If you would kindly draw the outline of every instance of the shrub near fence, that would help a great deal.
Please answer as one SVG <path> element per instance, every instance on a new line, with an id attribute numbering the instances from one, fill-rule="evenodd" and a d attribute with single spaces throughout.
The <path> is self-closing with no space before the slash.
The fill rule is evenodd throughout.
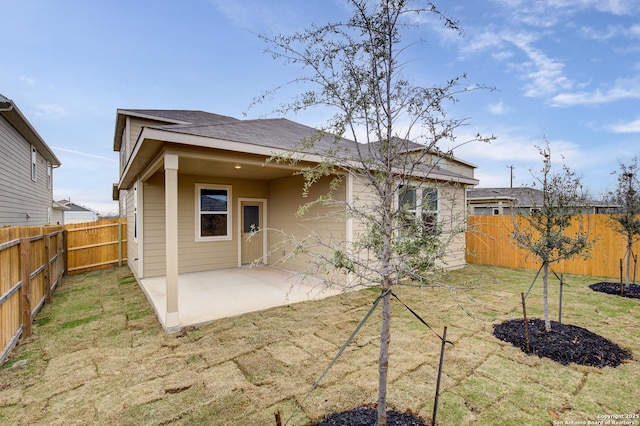
<path id="1" fill-rule="evenodd" d="M 1 364 L 21 337 L 25 337 L 31 335 L 31 326 L 34 316 L 51 297 L 51 293 L 61 281 L 64 273 L 78 273 L 122 264 L 126 258 L 126 219 L 118 219 L 97 222 L 59 226 L 23 227 L 0 228 L 0 362 Z"/>
<path id="2" fill-rule="evenodd" d="M 510 216 L 468 216 L 468 230 L 466 234 L 467 262 L 474 264 L 482 264 L 512 268 L 537 269 L 541 266 L 539 259 L 527 251 L 516 246 L 511 237 L 514 225 L 514 219 Z M 626 239 L 616 231 L 608 215 L 596 214 L 582 217 L 584 225 L 588 230 L 590 239 L 596 239 L 588 259 L 578 258 L 556 262 L 551 265 L 555 272 L 607 277 L 620 279 L 620 259 L 626 254 Z M 635 242 L 633 249 L 634 253 L 638 254 L 640 247 L 640 242 Z M 516 218 L 521 226 L 527 226 L 526 221 L 522 218 Z M 567 231 L 572 233 L 572 227 Z"/>

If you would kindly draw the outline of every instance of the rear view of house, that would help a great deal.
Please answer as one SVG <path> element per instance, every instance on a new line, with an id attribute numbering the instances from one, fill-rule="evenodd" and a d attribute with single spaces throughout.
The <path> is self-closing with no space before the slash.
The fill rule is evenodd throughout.
<path id="1" fill-rule="evenodd" d="M 277 264 L 291 271 L 305 271 L 310 261 L 303 256 L 288 258 L 294 247 L 283 244 L 283 233 L 300 240 L 312 233 L 340 244 L 354 240 L 362 230 L 353 219 L 345 217 L 344 203 L 352 202 L 368 189 L 345 171 L 339 186 L 331 189 L 333 199 L 343 203 L 317 204 L 302 217 L 297 214 L 299 206 L 330 191 L 331 179 L 327 178 L 313 184 L 306 199 L 303 193 L 303 177 L 293 174 L 303 167 L 320 163 L 323 149 L 330 150 L 337 140 L 328 135 L 315 142 L 320 152 L 306 154 L 295 166 L 267 159 L 275 155 L 288 155 L 301 140 L 318 137 L 318 130 L 286 119 L 243 120 L 202 111 L 121 109 L 117 111 L 113 150 L 120 153 L 119 183 L 114 184 L 113 195 L 119 202 L 121 215 L 128 217 L 128 265 L 138 280 L 161 276 L 166 277 L 166 312 L 157 312 L 166 330 L 179 326 L 178 297 L 178 278 L 180 274 L 238 267 L 252 263 Z M 474 166 L 452 158 L 433 170 L 428 179 L 457 183 L 450 188 L 464 214 L 465 188 L 479 183 L 473 177 Z M 451 215 L 447 199 L 434 192 L 430 217 Z M 464 238 L 460 238 L 447 260 L 450 267 L 459 267 L 465 264 Z M 348 147 L 353 149 L 355 141 L 339 140 Z M 254 234 L 257 228 L 268 232 Z"/>
<path id="2" fill-rule="evenodd" d="M 0 226 L 36 226 L 54 223 L 54 208 L 58 209 L 53 202 L 53 170 L 61 165 L 59 160 L 18 108 L 13 101 L 0 94 Z"/>

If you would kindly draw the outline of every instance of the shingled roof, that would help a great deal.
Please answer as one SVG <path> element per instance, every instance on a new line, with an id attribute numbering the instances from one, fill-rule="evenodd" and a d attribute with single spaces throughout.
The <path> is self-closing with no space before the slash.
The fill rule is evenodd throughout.
<path id="1" fill-rule="evenodd" d="M 544 199 L 543 192 L 539 189 L 528 187 L 516 187 L 514 188 L 479 188 L 469 189 L 467 193 L 467 197 L 469 201 L 490 201 L 492 200 L 512 202 L 516 205 L 524 207 L 538 207 L 544 205 Z M 582 206 L 601 207 L 616 207 L 605 202 L 594 200 L 585 200 L 581 204 Z"/>
<path id="2" fill-rule="evenodd" d="M 359 148 L 366 157 L 367 145 L 357 143 L 348 139 L 336 137 L 328 133 L 323 135 L 316 129 L 284 118 L 240 120 L 232 117 L 195 110 L 120 109 L 117 117 L 114 150 L 119 150 L 119 138 L 124 128 L 124 117 L 128 115 L 156 121 L 157 123 L 145 126 L 146 128 L 160 131 L 222 140 L 247 144 L 277 150 L 293 150 L 300 146 L 300 142 L 306 139 L 314 139 L 312 152 L 304 148 L 304 153 L 315 154 L 321 156 L 339 147 L 345 155 L 355 154 Z M 424 170 L 435 178 L 454 179 L 467 179 L 467 177 L 445 169 L 428 165 L 428 170 Z M 424 146 L 406 140 L 406 150 L 413 151 L 424 148 Z M 370 147 L 375 147 L 375 143 L 371 143 Z"/>

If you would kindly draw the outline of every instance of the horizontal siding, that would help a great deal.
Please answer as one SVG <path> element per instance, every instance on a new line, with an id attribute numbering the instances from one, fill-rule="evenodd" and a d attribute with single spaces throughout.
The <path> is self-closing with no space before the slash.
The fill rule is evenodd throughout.
<path id="1" fill-rule="evenodd" d="M 438 185 L 438 214 L 440 223 L 442 227 L 442 236 L 443 242 L 447 242 L 446 254 L 440 266 L 450 269 L 456 269 L 465 266 L 465 217 L 466 213 L 465 206 L 465 190 L 463 186 L 455 185 Z M 353 191 L 354 203 L 361 211 L 372 212 L 379 202 L 373 193 L 373 189 L 364 182 L 354 179 Z M 366 223 L 354 219 L 353 232 L 354 243 L 366 236 L 367 230 Z M 360 258 L 374 261 L 375 256 L 369 253 L 362 253 Z"/>
<path id="2" fill-rule="evenodd" d="M 458 162 L 454 160 L 448 159 L 446 169 L 452 172 L 460 174 L 466 177 L 474 178 L 474 168 L 470 166 Z"/>
<path id="3" fill-rule="evenodd" d="M 438 188 L 438 208 L 439 222 L 442 227 L 442 235 L 444 240 L 449 240 L 446 249 L 446 253 L 443 266 L 448 269 L 457 269 L 465 266 L 466 261 L 465 258 L 465 230 L 466 216 L 465 193 L 465 187 L 457 185 L 443 185 Z"/>
<path id="4" fill-rule="evenodd" d="M 268 183 L 260 181 L 205 178 L 188 175 L 179 175 L 178 189 L 179 193 L 178 212 L 179 273 L 195 272 L 214 269 L 238 267 L 238 198 L 269 198 Z M 144 191 L 145 206 L 144 215 L 144 259 L 145 277 L 166 275 L 165 262 L 165 224 L 164 201 L 164 175 L 158 172 L 145 184 Z M 196 183 L 231 185 L 232 201 L 230 217 L 232 221 L 232 239 L 225 241 L 196 241 L 196 206 L 195 187 Z"/>
<path id="5" fill-rule="evenodd" d="M 0 226 L 27 226 L 46 225 L 48 220 L 47 213 L 48 208 L 52 207 L 52 189 L 47 189 L 47 162 L 38 151 L 35 183 L 31 178 L 31 146 L 10 124 L 5 118 L 0 116 Z M 26 219 L 28 213 L 30 218 Z"/>
<path id="6" fill-rule="evenodd" d="M 346 223 L 344 213 L 344 205 L 314 206 L 302 217 L 295 216 L 298 208 L 305 203 L 315 200 L 320 196 L 326 194 L 329 188 L 329 179 L 325 178 L 313 185 L 307 198 L 303 198 L 302 193 L 303 181 L 302 177 L 297 176 L 271 181 L 269 212 L 270 228 L 282 231 L 298 240 L 308 237 L 311 231 L 316 232 L 326 243 L 332 240 L 342 245 L 346 237 Z M 281 265 L 285 268 L 296 271 L 303 271 L 312 266 L 309 256 L 304 255 L 288 260 Z M 270 263 L 277 263 L 282 261 L 284 255 L 289 254 L 293 247 L 286 246 L 271 254 Z M 270 248 L 283 242 L 283 236 L 276 232 L 270 232 Z M 340 200 L 346 200 L 345 186 L 343 185 L 334 192 L 334 198 Z"/>

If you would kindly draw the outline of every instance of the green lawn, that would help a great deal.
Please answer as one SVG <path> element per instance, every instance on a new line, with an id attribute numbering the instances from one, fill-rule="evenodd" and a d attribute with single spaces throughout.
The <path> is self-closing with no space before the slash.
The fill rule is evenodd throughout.
<path id="1" fill-rule="evenodd" d="M 274 414 L 279 410 L 289 425 L 310 425 L 329 414 L 377 401 L 379 311 L 373 315 L 315 391 L 309 390 L 379 294 L 372 289 L 225 319 L 181 334 L 165 335 L 151 308 L 126 267 L 66 277 L 52 300 L 36 317 L 33 337 L 23 340 L 0 369 L 0 424 L 22 425 L 155 424 L 275 425 Z M 437 418 L 440 425 L 546 425 L 599 420 L 608 415 L 636 415 L 640 413 L 640 301 L 594 292 L 587 285 L 606 279 L 565 275 L 563 323 L 580 326 L 609 339 L 633 353 L 635 359 L 616 368 L 601 369 L 572 364 L 567 366 L 526 354 L 492 335 L 493 325 L 509 319 L 521 318 L 520 292 L 526 292 L 536 272 L 473 265 L 438 280 L 442 288 L 397 287 L 394 292 L 440 334 L 447 325 L 447 344 Z M 396 301 L 393 308 L 388 400 L 391 408 L 413 412 L 429 423 L 432 413 L 441 341 Z M 541 281 L 528 296 L 528 317 L 541 317 Z M 552 320 L 557 320 L 557 281 L 552 282 L 550 295 Z"/>

